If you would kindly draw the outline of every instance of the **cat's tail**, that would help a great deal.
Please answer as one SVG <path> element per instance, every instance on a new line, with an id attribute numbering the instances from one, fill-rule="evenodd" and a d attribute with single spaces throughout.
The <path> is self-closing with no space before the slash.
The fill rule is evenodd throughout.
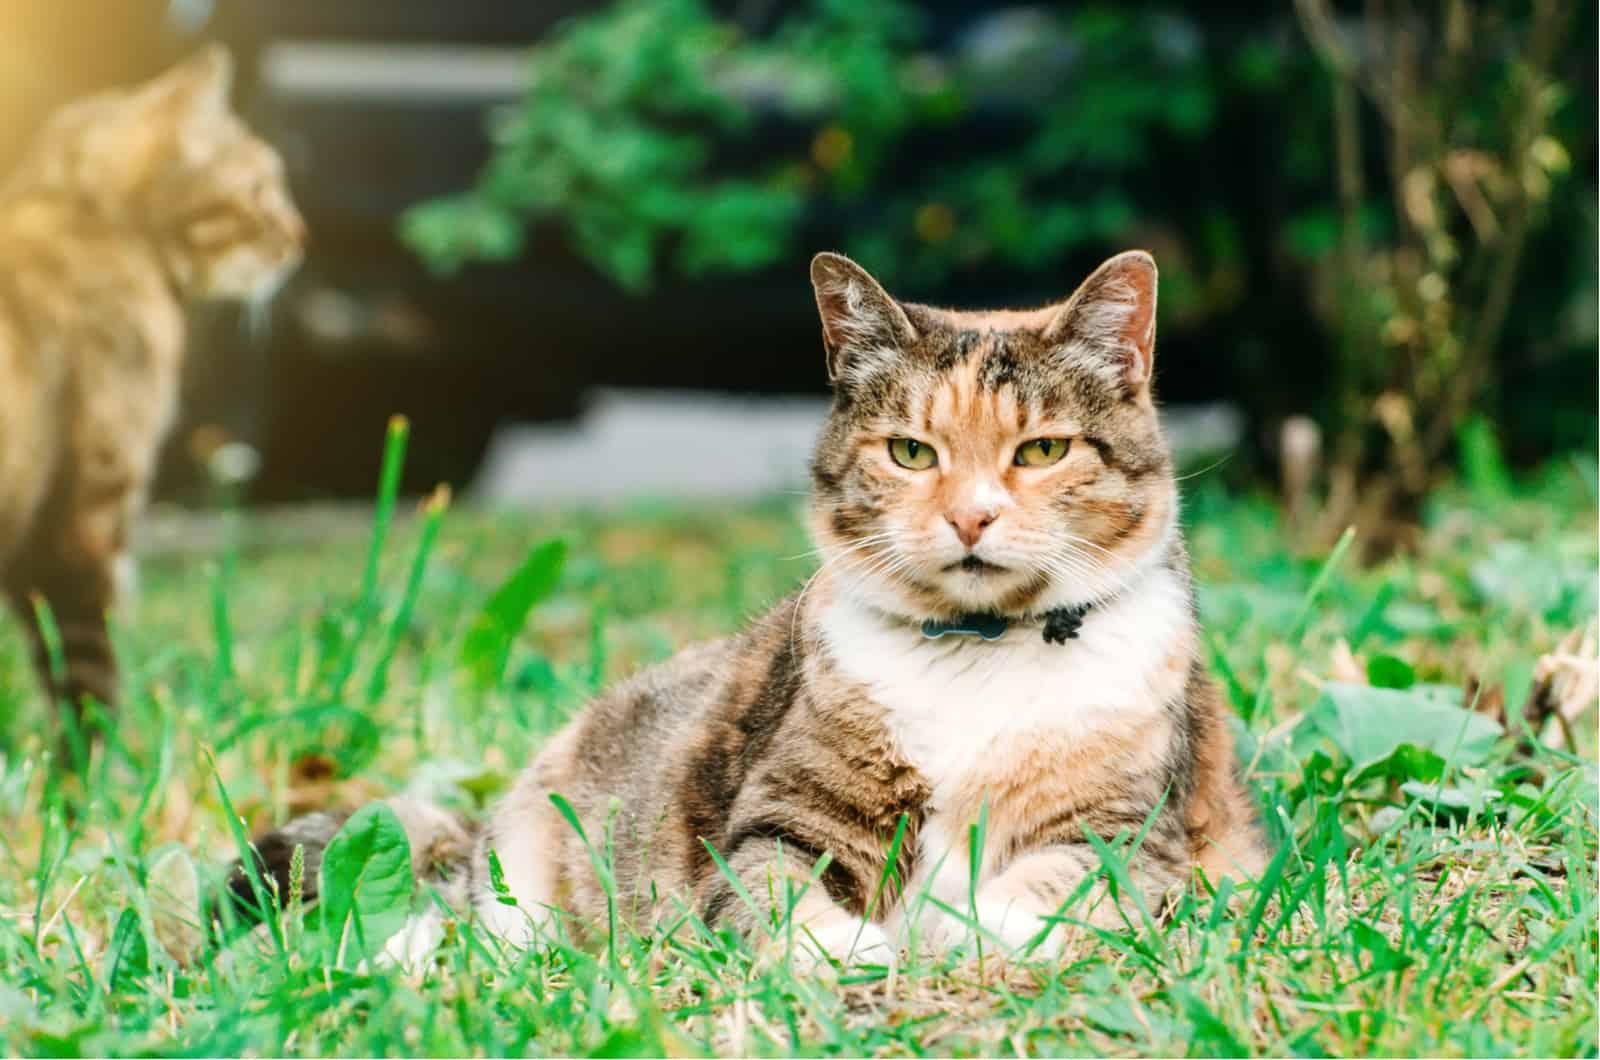
<path id="1" fill-rule="evenodd" d="M 325 850 L 352 812 L 315 812 L 294 819 L 253 839 L 250 852 L 269 907 L 286 908 L 297 887 L 299 900 L 308 906 L 319 898 L 320 872 Z M 461 815 L 437 805 L 403 796 L 382 800 L 397 816 L 409 840 L 413 873 L 419 884 L 435 888 L 452 907 L 463 908 L 468 868 L 478 828 Z M 230 903 L 233 921 L 242 926 L 256 924 L 269 912 L 257 898 L 257 886 L 242 858 L 230 865 L 225 878 L 224 899 Z M 302 851 L 299 872 L 294 869 L 295 850 Z M 223 915 L 214 909 L 212 919 L 220 928 Z"/>

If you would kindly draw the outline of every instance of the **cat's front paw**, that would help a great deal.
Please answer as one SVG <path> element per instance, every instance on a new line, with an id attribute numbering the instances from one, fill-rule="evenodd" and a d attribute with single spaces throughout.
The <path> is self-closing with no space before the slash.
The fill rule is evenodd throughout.
<path id="1" fill-rule="evenodd" d="M 1008 954 L 1021 954 L 1025 952 L 1040 956 L 1052 956 L 1059 953 L 1061 932 L 1051 928 L 1056 926 L 1022 901 L 998 899 L 986 899 L 980 896 L 977 906 L 977 914 L 986 938 L 993 941 Z M 1037 939 L 1041 939 L 1036 946 L 1030 946 Z"/>
<path id="2" fill-rule="evenodd" d="M 898 949 L 888 934 L 878 925 L 852 917 L 842 917 L 797 927 L 794 952 L 790 961 L 796 969 L 836 964 L 844 967 L 894 964 L 898 956 Z"/>
<path id="3" fill-rule="evenodd" d="M 949 910 L 935 907 L 930 903 L 904 928 L 907 944 L 928 955 L 964 951 L 974 939 L 973 924 L 970 918 Z"/>
<path id="4" fill-rule="evenodd" d="M 980 940 L 985 951 L 1012 954 L 1024 951 L 1037 955 L 1051 955 L 1059 951 L 1059 931 L 1044 932 L 1053 924 L 1022 902 L 980 896 L 974 907 L 959 912 L 931 909 L 921 917 L 918 924 L 920 946 L 923 952 L 969 954 L 976 951 Z M 1043 939 L 1037 946 L 1029 947 L 1032 942 L 1043 934 Z"/>

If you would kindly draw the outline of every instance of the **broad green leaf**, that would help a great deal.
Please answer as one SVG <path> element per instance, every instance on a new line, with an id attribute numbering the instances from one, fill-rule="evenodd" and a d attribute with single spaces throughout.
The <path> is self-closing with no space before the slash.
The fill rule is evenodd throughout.
<path id="1" fill-rule="evenodd" d="M 409 843 L 402 824 L 391 808 L 382 803 L 371 803 L 347 819 L 324 852 L 320 877 L 320 892 L 325 926 L 337 962 L 370 956 L 403 927 L 409 913 L 414 886 Z"/>
<path id="2" fill-rule="evenodd" d="M 1327 738 L 1350 761 L 1358 774 L 1388 759 L 1406 744 L 1458 764 L 1480 764 L 1502 732 L 1501 727 L 1487 716 L 1463 709 L 1435 687 L 1419 686 L 1404 690 L 1329 682 L 1308 715 L 1302 731 Z"/>
<path id="3" fill-rule="evenodd" d="M 552 539 L 535 546 L 521 564 L 496 591 L 471 623 L 464 640 L 460 654 L 460 661 L 479 687 L 488 688 L 498 684 L 504 672 L 512 643 L 523 627 L 532 608 L 554 590 L 560 578 L 566 555 L 566 543 L 559 539 Z"/>

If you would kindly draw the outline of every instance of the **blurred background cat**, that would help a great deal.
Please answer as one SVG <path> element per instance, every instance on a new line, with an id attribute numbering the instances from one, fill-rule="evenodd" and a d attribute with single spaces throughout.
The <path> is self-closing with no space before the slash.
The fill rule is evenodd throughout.
<path id="1" fill-rule="evenodd" d="M 305 227 L 290 198 L 279 155 L 229 111 L 232 64 L 226 51 L 213 46 L 139 88 L 100 94 L 63 107 L 49 120 L 0 192 L 0 480 L 0 585 L 31 630 L 36 662 L 57 697 L 77 706 L 85 695 L 107 706 L 116 699 L 116 663 L 105 625 L 130 527 L 147 491 L 162 440 L 174 417 L 185 344 L 185 304 L 205 299 L 269 299 L 301 259 Z M 52 615 L 62 648 L 57 666 L 38 620 L 41 601 Z"/>

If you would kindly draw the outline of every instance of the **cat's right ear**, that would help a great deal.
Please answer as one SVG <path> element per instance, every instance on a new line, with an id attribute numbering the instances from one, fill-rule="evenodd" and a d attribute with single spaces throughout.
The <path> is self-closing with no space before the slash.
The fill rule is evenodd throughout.
<path id="1" fill-rule="evenodd" d="M 810 272 L 822 325 L 830 382 L 837 382 L 847 374 L 858 374 L 878 362 L 896 358 L 902 349 L 917 338 L 917 334 L 905 312 L 871 275 L 850 259 L 839 254 L 824 252 L 816 255 L 811 262 Z"/>

